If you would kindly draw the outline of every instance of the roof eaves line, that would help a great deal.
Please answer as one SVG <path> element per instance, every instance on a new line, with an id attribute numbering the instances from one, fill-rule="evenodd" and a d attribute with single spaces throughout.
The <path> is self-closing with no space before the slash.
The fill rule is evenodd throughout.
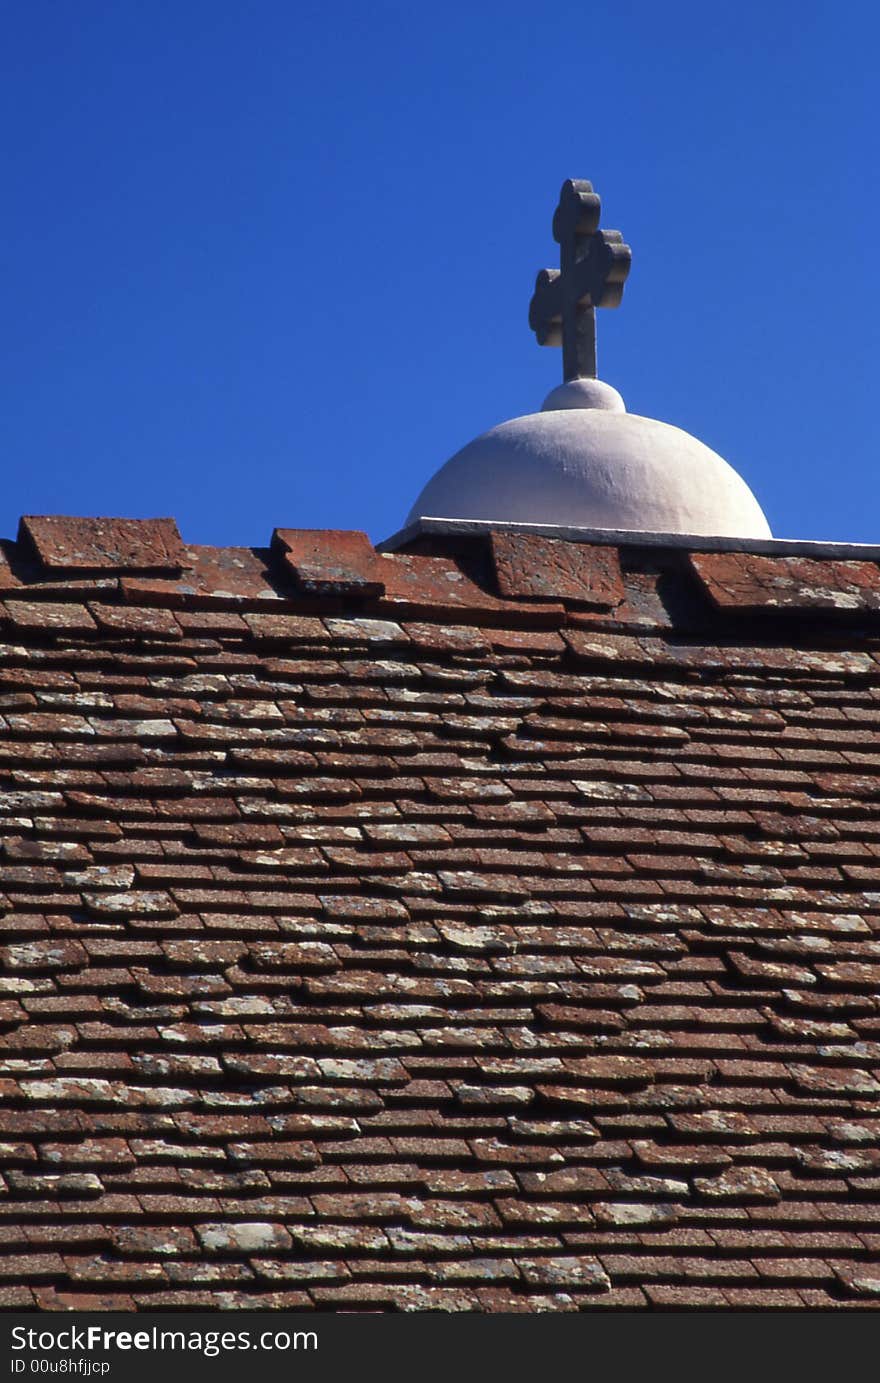
<path id="1" fill-rule="evenodd" d="M 580 543 L 638 547 L 653 546 L 703 552 L 741 552 L 772 556 L 795 556 L 880 561 L 880 544 L 865 544 L 818 540 L 743 538 L 643 531 L 560 526 L 510 521 L 451 519 L 423 516 L 376 545 L 377 552 L 395 552 L 421 536 L 438 535 L 479 535 L 497 531 L 519 532 Z"/>

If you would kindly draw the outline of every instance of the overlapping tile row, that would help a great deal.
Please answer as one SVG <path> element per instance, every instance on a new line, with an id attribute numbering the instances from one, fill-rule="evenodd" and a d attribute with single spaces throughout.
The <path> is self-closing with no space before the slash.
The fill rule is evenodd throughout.
<path id="1" fill-rule="evenodd" d="M 284 1308 L 481 1311 L 780 1307 L 862 1309 L 880 1303 L 880 792 L 880 643 L 871 624 L 839 623 L 837 607 L 784 629 L 714 612 L 682 554 L 555 554 L 560 586 L 534 581 L 504 538 L 476 557 L 408 554 L 393 559 L 287 532 L 272 551 L 176 549 L 166 533 L 132 573 L 128 548 L 76 531 L 76 565 L 52 528 L 53 565 L 42 560 L 39 524 L 28 548 L 8 544 L 0 629 L 0 1023 L 0 1303 L 7 1308 Z M 507 592 L 491 586 L 492 560 L 502 563 Z"/>

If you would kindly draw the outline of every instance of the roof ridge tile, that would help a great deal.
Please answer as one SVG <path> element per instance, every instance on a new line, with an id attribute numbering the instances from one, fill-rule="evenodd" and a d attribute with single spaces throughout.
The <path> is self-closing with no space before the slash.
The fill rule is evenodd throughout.
<path id="1" fill-rule="evenodd" d="M 40 516 L 24 515 L 19 523 L 19 543 L 32 550 L 44 568 L 56 573 L 109 572 L 165 572 L 177 574 L 187 565 L 186 553 L 175 521 L 171 518 L 145 519 L 85 517 L 56 515 Z"/>

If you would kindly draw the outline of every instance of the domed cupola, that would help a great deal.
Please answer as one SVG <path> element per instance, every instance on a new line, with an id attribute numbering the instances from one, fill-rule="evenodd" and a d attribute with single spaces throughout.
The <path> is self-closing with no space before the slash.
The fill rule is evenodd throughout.
<path id="1" fill-rule="evenodd" d="M 541 410 L 498 425 L 465 446 L 440 468 L 419 494 L 406 523 L 427 517 L 725 537 L 771 538 L 766 518 L 748 486 L 726 461 L 690 434 L 666 423 L 628 413 L 619 392 L 596 378 L 595 309 L 619 305 L 632 256 L 618 231 L 599 231 L 600 199 L 586 180 L 564 183 L 552 228 L 560 247 L 561 271 L 541 270 L 530 305 L 530 323 L 540 344 L 562 345 L 564 383 L 549 394 Z"/>

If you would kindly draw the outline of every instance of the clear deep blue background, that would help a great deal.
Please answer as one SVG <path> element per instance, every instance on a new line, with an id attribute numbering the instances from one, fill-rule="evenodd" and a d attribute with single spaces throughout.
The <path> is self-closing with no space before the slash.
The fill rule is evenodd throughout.
<path id="1" fill-rule="evenodd" d="M 603 197 L 603 225 L 622 229 L 635 254 L 622 310 L 600 314 L 600 374 L 622 390 L 630 409 L 684 426 L 728 458 L 754 488 L 778 536 L 880 542 L 878 439 L 877 73 L 880 8 L 874 3 L 692 3 L 477 0 L 430 5 L 413 0 L 252 0 L 7 0 L 0 10 L 0 173 L 2 177 L 2 507 L 0 534 L 13 537 L 20 512 L 176 516 L 188 541 L 265 544 L 274 526 L 365 528 L 376 541 L 398 528 L 423 482 L 461 444 L 498 421 L 533 410 L 560 376 L 560 352 L 536 347 L 525 318 L 536 269 L 556 262 L 549 223 L 563 177 L 589 177 Z"/>

